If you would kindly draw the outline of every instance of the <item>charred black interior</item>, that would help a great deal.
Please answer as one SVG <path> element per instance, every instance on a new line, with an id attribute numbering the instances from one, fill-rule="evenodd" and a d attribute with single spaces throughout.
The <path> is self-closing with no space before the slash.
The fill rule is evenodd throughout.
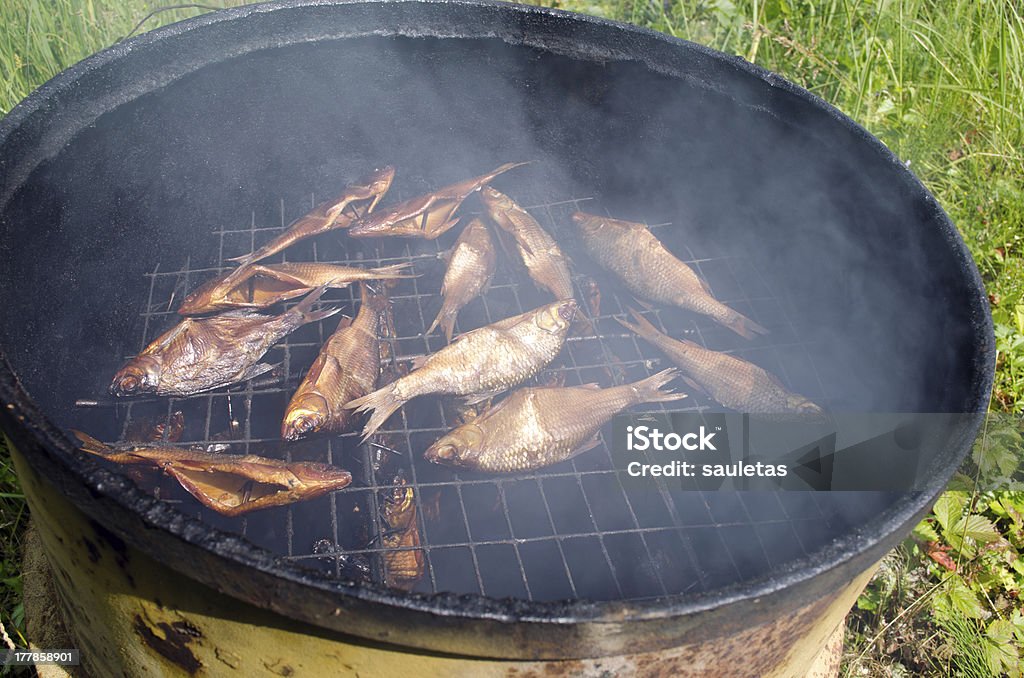
<path id="1" fill-rule="evenodd" d="M 973 412 L 983 410 L 990 378 L 989 329 L 980 282 L 951 224 L 924 189 L 884 148 L 835 112 L 780 81 L 695 47 L 554 15 L 478 5 L 463 7 L 358 4 L 282 9 L 181 32 L 174 51 L 146 42 L 129 64 L 117 59 L 78 76 L 102 104 L 60 109 L 68 88 L 53 90 L 51 102 L 15 117 L 0 148 L 9 168 L 1 198 L 0 343 L 24 390 L 53 422 L 113 442 L 134 420 L 186 412 L 184 443 L 226 438 L 233 451 L 331 461 L 354 472 L 352 487 L 304 504 L 229 520 L 202 509 L 167 484 L 162 496 L 213 527 L 236 533 L 321 577 L 352 577 L 350 553 L 362 550 L 377 584 L 382 581 L 378 496 L 401 467 L 415 488 L 427 570 L 416 591 L 478 593 L 492 598 L 632 600 L 707 594 L 790 575 L 794 564 L 890 537 L 878 525 L 928 498 L 862 493 L 721 494 L 642 492 L 623 489 L 602 447 L 533 475 L 499 478 L 430 466 L 419 456 L 447 423 L 440 399 L 418 400 L 384 427 L 398 451 L 374 470 L 375 448 L 358 446 L 353 435 L 286 446 L 275 439 L 287 397 L 337 318 L 302 328 L 269 355 L 284 364 L 277 377 L 189 399 L 76 409 L 76 399 L 100 399 L 119 364 L 176 321 L 174 310 L 183 295 L 370 168 L 391 163 L 398 171 L 388 204 L 489 170 L 507 161 L 533 161 L 493 182 L 552 230 L 576 265 L 577 282 L 594 274 L 603 293 L 599 339 L 574 338 L 550 371 L 566 371 L 568 384 L 639 378 L 669 365 L 659 352 L 631 338 L 612 318 L 630 302 L 626 294 L 597 272 L 575 245 L 568 215 L 575 208 L 647 222 L 670 249 L 700 270 L 720 299 L 769 328 L 772 334 L 750 342 L 684 311 L 658 311 L 660 327 L 757 362 L 799 392 L 836 411 Z M 420 336 L 440 306 L 441 253 L 456 237 L 457 229 L 436 242 L 348 239 L 342 234 L 323 235 L 284 252 L 288 261 L 397 262 L 411 257 L 420 277 L 393 288 L 399 356 L 421 355 L 444 345 L 443 335 Z M 459 315 L 462 331 L 537 306 L 548 298 L 505 261 L 489 293 Z M 953 444 L 940 457 L 936 493 L 965 450 Z M 357 291 L 330 293 L 353 315 Z M 158 64 L 173 56 L 165 74 L 147 81 Z M 616 378 L 604 366 L 617 360 L 623 370 Z M 685 405 L 706 408 L 711 403 L 694 396 Z M 366 35 L 379 24 L 387 35 Z"/>

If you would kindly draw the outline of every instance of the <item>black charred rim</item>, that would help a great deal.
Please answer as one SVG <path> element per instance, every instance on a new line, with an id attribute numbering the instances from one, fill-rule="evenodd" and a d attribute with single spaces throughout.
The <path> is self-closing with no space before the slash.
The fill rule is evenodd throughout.
<path id="1" fill-rule="evenodd" d="M 148 536 L 125 535 L 132 543 L 151 545 L 161 530 L 184 547 L 206 552 L 224 568 L 221 573 L 191 572 L 211 587 L 329 628 L 331 611 L 354 597 L 365 607 L 377 605 L 455 619 L 573 625 L 582 622 L 653 620 L 684 616 L 744 602 L 776 600 L 786 609 L 820 599 L 882 556 L 927 509 L 954 472 L 957 464 L 948 464 L 934 475 L 929 491 L 905 496 L 857 534 L 850 534 L 779 575 L 705 596 L 673 597 L 663 601 L 628 603 L 578 601 L 551 603 L 496 600 L 476 595 L 408 595 L 371 585 L 355 586 L 316 578 L 237 537 L 206 526 L 150 496 L 76 452 L 76 446 L 28 399 L 4 353 L 0 374 L 0 398 L 6 404 L 1 416 L 15 445 L 62 490 L 89 512 L 112 511 L 129 517 L 98 516 L 124 527 L 140 516 L 150 529 Z M 632 60 L 677 78 L 687 77 L 680 65 L 696 63 L 763 83 L 804 104 L 820 109 L 894 166 L 902 164 L 882 143 L 830 105 L 774 74 L 737 58 L 645 29 L 553 10 L 477 0 L 465 2 L 429 0 L 386 2 L 281 2 L 245 7 L 204 15 L 125 41 L 70 68 L 33 93 L 0 122 L 0 149 L 23 142 L 23 127 L 47 116 L 62 116 L 59 104 L 90 84 L 97 73 L 122 60 L 136 59 L 143 64 L 173 53 L 176 37 L 212 29 L 239 42 L 225 48 L 225 58 L 268 46 L 265 39 L 246 44 L 246 18 L 277 11 L 286 16 L 308 6 L 331 7 L 338 12 L 371 12 L 383 27 L 371 32 L 357 24 L 348 35 L 311 36 L 305 39 L 339 38 L 363 35 L 397 35 L 451 37 L 497 37 L 507 42 L 593 59 Z M 975 346 L 970 397 L 964 411 L 982 414 L 987 408 L 994 370 L 994 339 L 984 287 L 971 256 L 952 222 L 913 174 L 900 169 L 905 188 L 928 204 L 941 231 L 937 236 L 948 246 L 976 295 L 969 300 Z M 251 586 L 232 584 L 241 565 L 278 582 L 275 600 L 253 594 Z M 980 414 L 949 443 L 961 459 L 969 449 L 983 420 Z M 0 206 L 4 205 L 25 175 L 20 167 L 7 165 L 0 189 Z M 322 599 L 318 609 L 292 610 L 280 594 L 309 588 L 303 601 Z M 747 607 L 735 614 L 750 623 L 759 613 Z M 74 133 L 81 120 L 61 120 L 65 132 Z M 170 564 L 189 575 L 189 566 L 175 562 Z M 103 92 L 102 104 L 111 105 L 110 92 Z M 142 83 L 130 95 L 152 86 Z"/>

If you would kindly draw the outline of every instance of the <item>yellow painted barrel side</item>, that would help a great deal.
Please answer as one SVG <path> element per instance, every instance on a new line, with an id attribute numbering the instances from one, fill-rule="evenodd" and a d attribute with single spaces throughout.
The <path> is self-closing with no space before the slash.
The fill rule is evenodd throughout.
<path id="1" fill-rule="evenodd" d="M 620 675 L 795 677 L 836 675 L 835 633 L 874 570 L 864 573 L 834 594 L 775 622 L 758 626 L 718 641 L 682 646 L 660 652 L 581 660 L 547 661 L 509 661 L 434 654 L 373 642 L 313 627 L 237 600 L 191 580 L 133 548 L 82 513 L 31 469 L 23 457 L 9 444 L 53 577 L 63 613 L 88 673 L 97 676 L 339 676 L 422 677 L 463 676 L 587 676 Z"/>

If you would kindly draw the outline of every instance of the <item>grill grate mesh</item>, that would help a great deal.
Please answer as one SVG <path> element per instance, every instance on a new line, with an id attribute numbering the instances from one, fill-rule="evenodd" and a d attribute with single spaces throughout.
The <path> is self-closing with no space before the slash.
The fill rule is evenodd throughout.
<path id="1" fill-rule="evenodd" d="M 302 327 L 272 349 L 265 360 L 281 363 L 271 376 L 190 398 L 143 399 L 114 403 L 110 408 L 120 440 L 143 422 L 170 421 L 175 411 L 183 411 L 186 424 L 180 446 L 228 444 L 231 452 L 328 462 L 351 470 L 355 479 L 349 488 L 315 500 L 230 519 L 201 507 L 170 481 L 160 481 L 155 492 L 221 529 L 236 532 L 285 558 L 335 577 L 369 577 L 379 583 L 386 581 L 388 565 L 382 499 L 400 470 L 414 494 L 424 572 L 413 588 L 426 593 L 448 591 L 537 600 L 576 598 L 637 600 L 708 591 L 764 574 L 823 546 L 844 520 L 834 505 L 812 493 L 706 493 L 674 489 L 662 480 L 644 489 L 622 481 L 605 443 L 573 459 L 533 473 L 505 477 L 457 472 L 424 462 L 420 452 L 454 425 L 451 405 L 430 396 L 408 403 L 367 445 L 359 445 L 357 432 L 290 445 L 280 442 L 278 430 L 287 400 L 337 322 L 337 318 Z M 754 261 L 714 250 L 695 252 L 685 246 L 675 251 L 705 279 L 720 300 L 771 329 L 772 334 L 749 343 L 710 321 L 673 308 L 644 312 L 661 331 L 719 350 L 731 350 L 777 374 L 786 384 L 820 402 L 830 401 L 809 345 L 801 342 L 784 298 L 775 293 Z M 400 363 L 443 347 L 443 335 L 422 336 L 440 305 L 439 287 L 446 263 L 440 257 L 457 235 L 453 232 L 434 242 L 390 239 L 356 241 L 338 232 L 301 243 L 267 261 L 314 261 L 376 267 L 410 260 L 419 277 L 401 280 L 391 289 L 396 335 L 386 340 Z M 596 335 L 575 330 L 559 358 L 536 379 L 563 379 L 566 386 L 598 381 L 603 387 L 635 380 L 671 366 L 663 356 L 614 322 L 631 301 L 608 281 L 601 281 L 601 314 L 591 316 Z M 215 230 L 216 262 L 194 268 L 190 255 L 175 271 L 157 267 L 148 275 L 148 298 L 141 319 L 140 350 L 177 320 L 175 308 L 188 290 L 233 266 L 226 259 L 253 251 L 287 225 L 284 201 L 272 227 L 254 212 L 245 226 Z M 501 255 L 497 273 L 488 293 L 461 311 L 455 331 L 464 331 L 534 308 L 550 300 Z M 526 209 L 561 240 L 571 237 L 564 227 L 572 210 L 596 207 L 587 198 L 537 204 Z M 329 291 L 321 303 L 342 305 L 348 315 L 356 312 L 357 287 Z M 588 296 L 588 272 L 585 262 L 576 261 L 578 299 Z M 694 395 L 671 408 L 706 412 L 710 403 Z M 646 408 L 665 412 L 664 404 Z"/>

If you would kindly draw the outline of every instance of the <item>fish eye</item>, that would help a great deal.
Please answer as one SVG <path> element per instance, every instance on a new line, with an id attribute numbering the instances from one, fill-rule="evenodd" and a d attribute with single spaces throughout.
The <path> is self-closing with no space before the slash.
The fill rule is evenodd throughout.
<path id="1" fill-rule="evenodd" d="M 559 316 L 565 320 L 570 321 L 574 318 L 577 308 L 575 302 L 569 302 L 559 306 L 558 311 Z"/>
<path id="2" fill-rule="evenodd" d="M 121 379 L 118 385 L 120 389 L 126 392 L 132 392 L 136 390 L 140 387 L 140 382 L 138 378 L 132 374 Z"/>

